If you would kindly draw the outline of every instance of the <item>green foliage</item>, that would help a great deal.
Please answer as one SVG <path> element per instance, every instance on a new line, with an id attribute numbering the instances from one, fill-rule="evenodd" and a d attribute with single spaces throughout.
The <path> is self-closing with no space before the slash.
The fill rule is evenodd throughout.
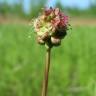
<path id="1" fill-rule="evenodd" d="M 63 5 L 59 2 L 61 1 L 57 1 L 55 6 L 59 8 L 61 9 L 59 10 L 63 10 Z"/>
<path id="2" fill-rule="evenodd" d="M 47 0 L 37 0 L 33 2 L 33 0 L 31 0 L 30 7 L 30 14 L 31 18 L 34 17 L 38 16 L 38 15 L 41 11 L 42 8 L 44 8 Z"/>
<path id="3" fill-rule="evenodd" d="M 92 4 L 88 7 L 90 8 L 84 9 L 75 8 L 63 7 L 63 10 L 72 16 L 82 16 L 83 18 L 83 16 L 87 17 L 85 16 L 89 17 L 87 16 L 91 17 L 89 16 L 94 17 L 96 17 L 96 4 Z"/>
<path id="4" fill-rule="evenodd" d="M 45 48 L 41 46 L 40 46 L 36 43 L 34 34 L 30 26 L 25 25 L 15 24 L 0 24 L 0 96 L 39 96 L 40 94 L 41 89 L 41 85 L 43 77 L 45 53 Z M 68 33 L 68 34 L 65 39 L 64 41 L 63 39 L 62 45 L 58 48 L 53 48 L 51 56 L 51 66 L 49 79 L 48 96 L 95 96 L 96 83 L 96 32 L 96 26 L 84 26 L 80 25 L 82 26 L 74 26 L 72 31 Z M 79 86 L 82 90 L 80 92 L 80 88 L 78 92 L 78 88 Z M 28 38 L 29 34 L 31 35 L 31 38 Z"/>
<path id="5" fill-rule="evenodd" d="M 0 5 L 0 15 L 5 15 L 3 16 L 11 15 L 24 16 L 25 13 L 23 11 L 22 4 L 21 3 L 17 3 L 13 5 L 11 5 L 6 2 L 2 3 Z"/>
<path id="6" fill-rule="evenodd" d="M 93 4 L 92 3 L 89 9 L 89 13 L 91 14 L 94 14 L 96 17 L 96 3 Z"/>
<path id="7" fill-rule="evenodd" d="M 38 14 L 42 11 L 40 10 L 46 6 L 46 4 L 47 0 L 30 0 L 30 6 L 29 4 L 30 9 L 29 12 L 25 13 L 23 7 L 23 0 L 19 0 L 19 2 L 12 5 L 10 5 L 6 2 L 2 3 L 0 3 L 0 15 L 2 15 L 7 16 L 8 14 L 13 15 L 19 16 L 25 18 L 26 16 L 26 19 L 30 19 L 30 18 L 38 16 Z M 57 8 L 58 6 L 61 10 L 65 10 L 63 11 L 73 16 L 88 16 L 86 17 L 91 16 L 96 16 L 96 3 L 93 4 L 93 2 L 88 9 L 81 10 L 77 8 L 68 8 L 70 7 L 67 8 L 63 6 L 60 2 L 60 0 L 58 0 L 55 5 Z"/>
<path id="8" fill-rule="evenodd" d="M 12 11 L 11 10 L 11 9 L 9 5 L 5 2 L 6 3 L 0 4 L 0 13 L 4 15 L 8 14 L 8 10 Z"/>
<path id="9" fill-rule="evenodd" d="M 27 12 L 24 12 L 23 5 L 23 0 L 20 0 L 19 2 L 12 5 L 11 5 L 6 2 L 0 3 L 0 15 L 2 15 L 6 16 L 10 14 L 11 15 L 16 16 L 14 15 L 19 16 L 25 18 L 26 16 L 27 19 L 38 16 L 39 12 L 40 14 L 41 9 L 45 7 L 46 1 L 47 0 L 35 0 L 37 1 L 30 0 L 30 6 L 29 4 L 30 8 L 29 12 L 25 13 Z"/>

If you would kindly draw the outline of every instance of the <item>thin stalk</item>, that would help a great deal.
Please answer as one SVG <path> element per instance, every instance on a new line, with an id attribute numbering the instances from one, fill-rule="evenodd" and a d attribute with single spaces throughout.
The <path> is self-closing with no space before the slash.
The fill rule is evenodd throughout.
<path id="1" fill-rule="evenodd" d="M 45 68 L 44 78 L 42 91 L 41 96 L 47 96 L 48 81 L 49 72 L 50 64 L 50 58 L 51 48 L 50 48 L 46 50 L 46 55 Z"/>

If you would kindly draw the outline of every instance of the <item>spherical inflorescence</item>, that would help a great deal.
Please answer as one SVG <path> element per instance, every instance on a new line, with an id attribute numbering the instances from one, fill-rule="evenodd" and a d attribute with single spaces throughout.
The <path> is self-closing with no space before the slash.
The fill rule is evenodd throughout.
<path id="1" fill-rule="evenodd" d="M 48 47 L 57 46 L 61 44 L 61 39 L 63 39 L 65 37 L 66 33 L 66 32 L 68 29 L 68 16 L 64 15 L 60 10 L 59 8 L 54 8 L 50 7 L 49 9 L 45 8 L 40 16 L 33 21 L 33 25 L 35 32 L 37 35 L 37 40 L 39 44 L 44 44 L 48 46 Z"/>

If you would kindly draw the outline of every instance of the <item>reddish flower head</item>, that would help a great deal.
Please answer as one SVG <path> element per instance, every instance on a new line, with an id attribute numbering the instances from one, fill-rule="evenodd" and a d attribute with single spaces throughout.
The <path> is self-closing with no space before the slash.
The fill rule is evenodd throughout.
<path id="1" fill-rule="evenodd" d="M 39 41 L 40 39 L 39 44 L 41 40 L 43 42 L 41 43 L 45 43 L 45 45 L 47 41 L 47 44 L 50 40 L 51 45 L 56 45 L 56 44 L 61 42 L 61 39 L 65 37 L 67 29 L 68 29 L 68 16 L 67 16 L 61 12 L 59 8 L 54 8 L 50 7 L 49 9 L 47 8 L 44 9 L 42 14 L 34 21 L 34 28 L 37 34 L 37 38 L 39 35 L 39 39 L 38 39 Z"/>

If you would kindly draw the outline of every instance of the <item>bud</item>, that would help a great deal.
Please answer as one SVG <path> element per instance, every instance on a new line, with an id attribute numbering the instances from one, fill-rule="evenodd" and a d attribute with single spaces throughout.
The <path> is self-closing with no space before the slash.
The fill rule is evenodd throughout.
<path id="1" fill-rule="evenodd" d="M 44 32 L 46 33 L 42 34 L 41 38 L 43 39 L 41 40 L 47 40 L 49 36 L 48 37 L 48 32 Z"/>
<path id="2" fill-rule="evenodd" d="M 46 43 L 41 39 L 42 38 L 38 36 L 37 39 L 38 44 L 44 45 L 42 44 Z"/>
<path id="3" fill-rule="evenodd" d="M 55 15 L 58 15 L 60 11 L 60 9 L 59 8 L 55 8 Z"/>
<path id="4" fill-rule="evenodd" d="M 61 44 L 61 40 L 55 37 L 51 37 L 51 41 L 53 45 L 60 45 Z"/>

